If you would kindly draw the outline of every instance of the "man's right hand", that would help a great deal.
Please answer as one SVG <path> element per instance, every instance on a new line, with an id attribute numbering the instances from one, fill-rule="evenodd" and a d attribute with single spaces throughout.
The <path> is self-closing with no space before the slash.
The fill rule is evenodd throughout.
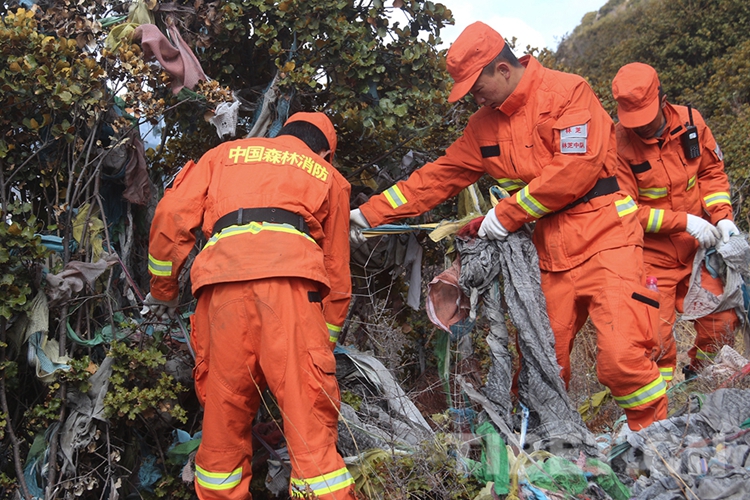
<path id="1" fill-rule="evenodd" d="M 508 236 L 509 232 L 500 222 L 497 217 L 494 206 L 487 213 L 484 218 L 478 231 L 478 237 L 488 239 L 502 241 Z"/>
<path id="2" fill-rule="evenodd" d="M 365 238 L 362 232 L 363 229 L 371 228 L 370 227 L 369 223 L 358 208 L 350 211 L 350 243 L 360 245 L 365 242 Z"/>
<path id="3" fill-rule="evenodd" d="M 687 226 L 686 231 L 692 236 L 697 239 L 702 248 L 709 248 L 715 246 L 721 237 L 719 230 L 709 222 L 702 218 L 688 213 L 687 218 Z"/>
<path id="4" fill-rule="evenodd" d="M 164 301 L 157 299 L 148 293 L 144 300 L 144 306 L 140 314 L 143 316 L 150 313 L 154 314 L 159 320 L 166 320 L 170 318 L 174 318 L 179 299 L 178 297 L 175 298 L 169 301 Z"/>

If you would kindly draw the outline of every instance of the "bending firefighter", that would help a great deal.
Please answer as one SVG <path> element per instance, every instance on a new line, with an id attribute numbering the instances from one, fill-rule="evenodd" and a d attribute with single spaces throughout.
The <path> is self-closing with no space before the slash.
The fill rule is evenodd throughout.
<path id="1" fill-rule="evenodd" d="M 731 233 L 740 234 L 734 223 L 727 176 L 724 169 L 722 153 L 710 130 L 698 112 L 683 106 L 670 105 L 662 89 L 655 69 L 644 63 L 632 63 L 621 67 L 612 83 L 613 95 L 618 104 L 617 143 L 623 171 L 620 180 L 636 199 L 639 207 L 637 214 L 645 231 L 644 252 L 646 274 L 656 277 L 660 294 L 659 351 L 657 361 L 664 378 L 671 381 L 676 366 L 677 352 L 673 331 L 677 310 L 683 313 L 683 303 L 689 286 L 694 258 L 699 247 L 711 248 L 721 239 L 727 242 Z M 723 344 L 734 344 L 734 332 L 740 322 L 732 309 L 702 317 L 694 322 L 696 334 L 694 345 L 689 351 L 690 364 L 683 369 L 688 379 L 714 357 Z M 718 296 L 724 292 L 720 277 L 714 277 L 701 266 L 701 285 Z"/>
<path id="2" fill-rule="evenodd" d="M 543 290 L 556 343 L 556 354 L 566 384 L 571 374 L 570 356 L 575 336 L 590 315 L 597 332 L 597 367 L 599 380 L 608 387 L 627 415 L 629 427 L 637 430 L 667 416 L 666 384 L 650 357 L 655 344 L 652 329 L 658 315 L 658 294 L 646 288 L 642 267 L 643 230 L 635 216 L 635 201 L 619 188 L 616 178 L 617 164 L 614 124 L 587 83 L 578 76 L 546 69 L 533 57 L 516 58 L 500 34 L 479 21 L 467 27 L 447 52 L 447 67 L 455 82 L 448 101 L 456 101 L 470 93 L 481 108 L 470 119 L 466 129 L 441 158 L 418 169 L 410 176 L 351 212 L 352 242 L 360 241 L 361 229 L 424 213 L 488 174 L 511 194 L 485 215 L 478 236 L 501 240 L 528 222 L 536 222 L 533 238 L 539 257 Z"/>
<path id="3" fill-rule="evenodd" d="M 353 499 L 353 481 L 336 449 L 339 396 L 332 347 L 345 318 L 351 296 L 349 261 L 348 223 L 350 185 L 329 162 L 338 143 L 333 125 L 323 113 L 297 113 L 291 116 L 276 138 L 250 138 L 224 143 L 206 153 L 197 164 L 188 162 L 157 206 L 150 233 L 149 254 L 151 289 L 145 304 L 158 314 L 175 308 L 178 294 L 178 278 L 195 243 L 194 232 L 200 227 L 209 239 L 191 265 L 192 293 L 199 299 L 192 321 L 192 344 L 196 353 L 195 388 L 204 410 L 202 440 L 196 456 L 195 488 L 200 499 L 250 499 L 253 418 L 259 407 L 262 392 L 267 386 L 276 398 L 283 417 L 283 429 L 292 466 L 290 492 L 293 499 L 314 495 L 326 500 Z"/>

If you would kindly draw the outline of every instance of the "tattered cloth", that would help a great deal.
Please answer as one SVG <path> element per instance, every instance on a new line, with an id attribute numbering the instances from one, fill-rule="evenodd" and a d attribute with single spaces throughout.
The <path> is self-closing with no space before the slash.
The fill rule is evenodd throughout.
<path id="1" fill-rule="evenodd" d="M 102 362 L 95 374 L 88 379 L 88 391 L 84 393 L 72 388 L 68 391 L 67 400 L 69 413 L 63 425 L 60 440 L 60 450 L 65 459 L 61 474 L 66 470 L 70 473 L 76 470 L 76 452 L 91 443 L 96 438 L 96 426 L 94 420 L 106 422 L 104 403 L 104 399 L 108 391 L 114 358 L 108 355 Z"/>
<path id="2" fill-rule="evenodd" d="M 117 262 L 117 256 L 114 254 L 103 253 L 101 258 L 95 262 L 69 261 L 60 273 L 56 274 L 47 274 L 45 277 L 47 283 L 46 292 L 49 299 L 49 306 L 53 307 L 65 304 L 71 301 L 73 297 L 82 291 L 86 283 L 93 287 L 95 280 L 109 267 Z"/>
<path id="3" fill-rule="evenodd" d="M 147 204 L 150 199 L 151 193 L 143 141 L 138 133 L 134 129 L 126 135 L 131 139 L 127 145 L 129 153 L 127 163 L 125 166 L 125 182 L 126 188 L 122 195 L 127 200 L 132 203 L 143 206 Z"/>
<path id="4" fill-rule="evenodd" d="M 375 357 L 359 352 L 351 346 L 337 346 L 335 350 L 336 364 L 336 377 L 342 390 L 360 397 L 357 411 L 345 403 L 341 402 L 341 417 L 339 421 L 339 433 L 338 448 L 345 457 L 357 455 L 368 448 L 400 449 L 411 449 L 432 436 L 433 432 L 430 426 L 387 368 Z"/>
<path id="5" fill-rule="evenodd" d="M 199 82 L 208 80 L 197 58 L 187 44 L 182 38 L 175 26 L 168 27 L 169 34 L 172 39 L 172 44 L 156 25 L 150 24 L 142 24 L 136 28 L 133 34 L 133 40 L 140 39 L 146 61 L 155 57 L 163 68 L 173 77 L 172 91 L 175 95 L 184 87 L 192 90 Z"/>
<path id="6" fill-rule="evenodd" d="M 750 280 L 750 248 L 745 235 L 732 235 L 727 243 L 719 242 L 715 250 L 700 248 L 696 253 L 689 288 L 684 301 L 684 313 L 681 317 L 682 320 L 694 320 L 716 312 L 734 309 L 741 320 L 745 317 L 743 294 L 743 283 Z M 719 297 L 701 286 L 701 266 L 706 266 L 708 270 L 712 271 L 722 278 L 724 285 L 723 292 Z"/>
<path id="7" fill-rule="evenodd" d="M 641 500 L 671 500 L 676 498 L 737 500 L 746 499 L 750 490 L 750 428 L 750 390 L 730 389 L 721 389 L 705 396 L 694 394 L 684 414 L 654 423 L 640 432 L 627 434 L 627 442 L 631 447 L 612 461 L 613 469 L 626 469 L 628 475 L 640 474 L 631 489 L 632 499 Z"/>
<path id="8" fill-rule="evenodd" d="M 499 278 L 502 272 L 503 293 L 510 318 L 517 330 L 521 359 L 521 366 L 518 387 L 520 401 L 538 416 L 541 425 L 531 430 L 541 440 L 534 446 L 547 448 L 564 444 L 566 448 L 573 447 L 593 456 L 597 454 L 595 440 L 569 399 L 561 376 L 554 349 L 554 337 L 547 314 L 545 298 L 541 290 L 541 280 L 537 252 L 527 231 L 523 229 L 510 234 L 503 242 L 457 235 L 456 245 L 461 261 L 460 287 L 471 298 L 472 314 L 475 314 L 478 298 L 482 297 L 485 313 L 491 326 L 487 339 L 491 352 L 492 362 L 483 392 L 496 406 L 495 411 L 510 424 L 511 400 L 511 358 L 508 349 L 509 334 L 505 322 Z"/>
<path id="9" fill-rule="evenodd" d="M 473 321 L 468 321 L 470 309 L 469 299 L 462 291 L 459 285 L 460 269 L 460 259 L 455 259 L 450 267 L 434 278 L 428 285 L 428 291 L 425 303 L 426 311 L 431 322 L 442 329 L 451 333 L 451 340 L 456 340 L 461 337 L 465 330 L 473 328 Z"/>

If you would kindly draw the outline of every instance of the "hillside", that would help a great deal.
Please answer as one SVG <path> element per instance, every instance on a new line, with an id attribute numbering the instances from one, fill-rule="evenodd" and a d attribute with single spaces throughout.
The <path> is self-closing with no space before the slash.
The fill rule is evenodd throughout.
<path id="1" fill-rule="evenodd" d="M 725 162 L 733 187 L 732 200 L 741 222 L 747 230 L 748 206 L 743 202 L 747 196 L 750 159 L 750 3 L 743 0 L 611 0 L 598 11 L 587 14 L 571 34 L 561 42 L 553 58 L 557 67 L 580 74 L 588 79 L 608 110 L 614 112 L 610 83 L 621 65 L 636 61 L 650 64 L 659 71 L 661 83 L 671 103 L 691 105 L 700 111 L 711 128 L 725 155 Z"/>

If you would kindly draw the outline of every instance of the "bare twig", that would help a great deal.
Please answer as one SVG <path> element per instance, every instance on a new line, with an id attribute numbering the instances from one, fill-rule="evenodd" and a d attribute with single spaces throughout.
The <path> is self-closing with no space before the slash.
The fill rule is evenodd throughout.
<path id="1" fill-rule="evenodd" d="M 57 463 L 57 454 L 59 446 L 60 431 L 64 424 L 66 417 L 67 382 L 61 380 L 59 392 L 59 398 L 61 402 L 59 420 L 58 418 L 59 426 L 58 431 L 53 433 L 50 439 L 50 448 L 48 470 L 48 482 L 45 494 L 45 500 L 52 500 L 54 497 L 53 488 L 56 483 Z M 68 315 L 68 305 L 62 307 L 60 318 L 64 318 L 59 323 L 58 339 L 59 345 L 59 354 L 64 356 L 66 349 L 66 326 L 67 322 L 65 319 Z"/>
<path id="2" fill-rule="evenodd" d="M 4 369 L 1 377 L 0 375 L 0 402 L 2 409 L 7 419 L 6 432 L 7 432 L 12 444 L 14 461 L 16 476 L 20 486 L 23 497 L 27 500 L 31 500 L 31 496 L 28 489 L 23 472 L 22 462 L 20 455 L 20 441 L 15 434 L 10 416 L 7 398 Z M 6 319 L 0 316 L 0 366 L 3 366 L 7 360 L 6 353 Z"/>
<path id="3" fill-rule="evenodd" d="M 59 391 L 59 398 L 61 402 L 60 416 L 58 420 L 59 424 L 58 430 L 51 435 L 50 442 L 50 448 L 48 468 L 48 483 L 45 492 L 45 500 L 52 500 L 56 498 L 56 489 L 54 488 L 56 484 L 57 462 L 57 454 L 59 446 L 60 432 L 67 416 L 66 411 L 67 383 L 63 381 Z M 61 322 L 62 328 L 64 331 L 64 322 Z M 65 307 L 65 314 L 67 314 L 67 307 Z"/>

